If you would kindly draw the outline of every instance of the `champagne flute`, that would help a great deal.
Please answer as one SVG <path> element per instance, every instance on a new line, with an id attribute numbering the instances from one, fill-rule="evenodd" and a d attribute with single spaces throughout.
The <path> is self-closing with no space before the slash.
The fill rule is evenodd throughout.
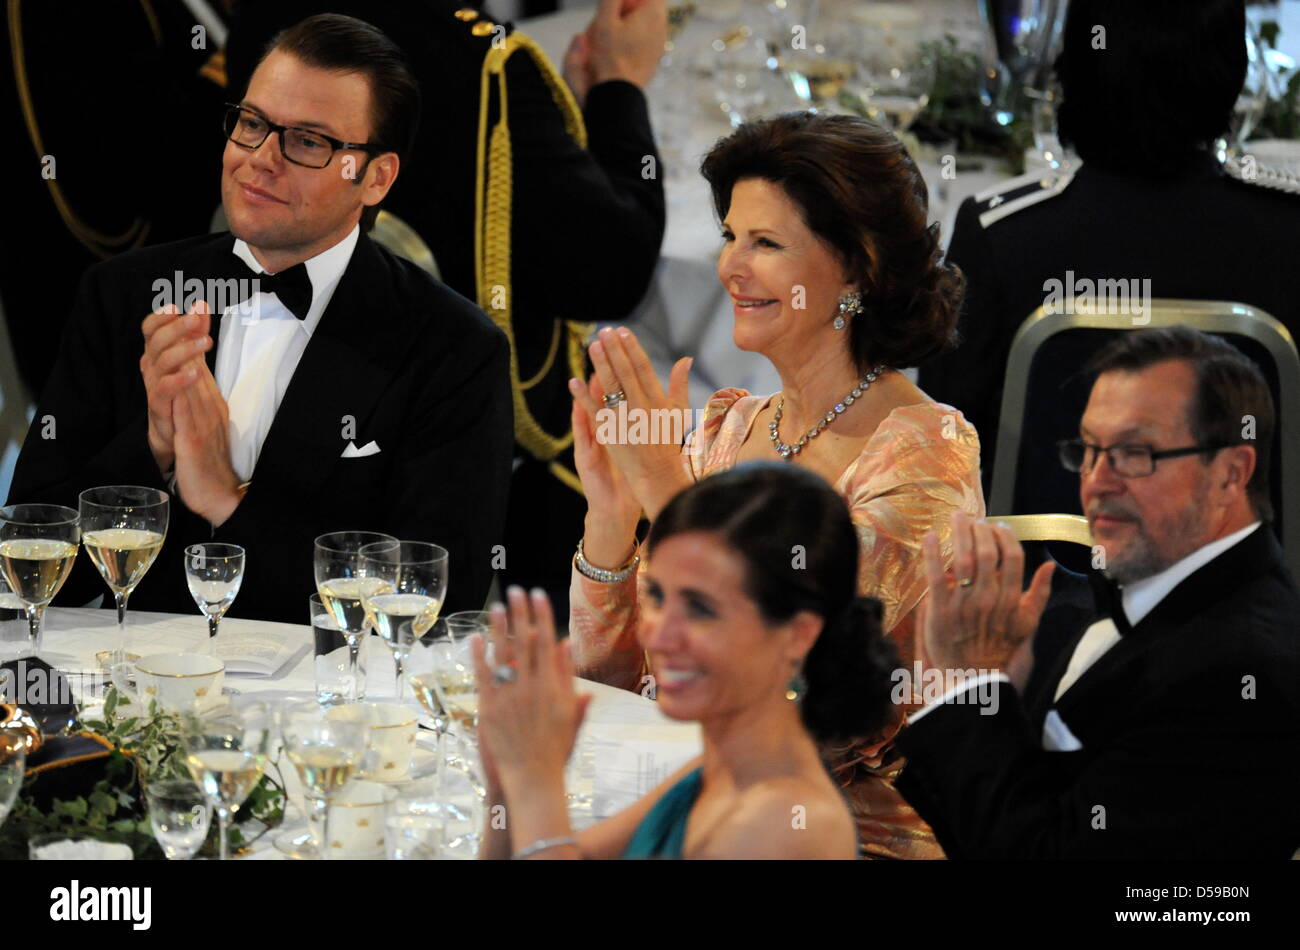
<path id="1" fill-rule="evenodd" d="M 465 662 L 457 663 L 457 657 L 467 661 L 470 656 L 468 638 L 477 633 L 487 640 L 490 629 L 490 619 L 487 611 L 461 611 L 449 615 L 434 626 L 426 641 L 416 645 L 411 658 L 413 662 L 408 678 L 417 698 L 433 720 L 439 736 L 445 736 L 449 729 L 452 717 L 442 700 L 438 683 L 440 676 L 451 683 L 454 690 L 462 675 Z M 472 672 L 472 660 L 468 660 L 469 667 Z M 468 718 L 462 711 L 462 719 Z"/>
<path id="2" fill-rule="evenodd" d="M 354 702 L 361 698 L 359 692 L 358 660 L 362 636 L 373 622 L 366 607 L 365 594 L 385 592 L 386 582 L 379 578 L 362 576 L 360 549 L 368 544 L 379 542 L 396 542 L 395 537 L 375 532 L 346 531 L 324 534 L 315 539 L 314 576 L 322 602 L 334 617 L 348 644 L 350 682 L 348 702 Z"/>
<path id="3" fill-rule="evenodd" d="M 279 714 L 280 729 L 284 748 L 299 775 L 310 809 L 308 816 L 310 840 L 302 842 L 298 834 L 288 833 L 276 842 L 277 846 L 296 857 L 322 859 L 329 857 L 324 845 L 329 839 L 329 815 L 333 793 L 344 785 L 361 765 L 367 748 L 368 730 L 363 723 L 329 719 L 326 708 L 315 702 L 300 702 L 283 707 Z"/>
<path id="4" fill-rule="evenodd" d="M 208 623 L 209 643 L 217 636 L 220 621 L 233 602 L 241 587 L 245 569 L 245 550 L 239 545 L 210 542 L 191 545 L 186 549 L 185 558 L 186 577 L 190 593 Z"/>
<path id="5" fill-rule="evenodd" d="M 28 620 L 30 645 L 34 656 L 42 648 L 42 626 L 44 610 L 65 583 L 74 563 L 80 538 L 81 519 L 77 512 L 64 506 L 36 504 L 21 504 L 0 508 L 0 568 L 12 592 L 25 608 Z"/>
<path id="6" fill-rule="evenodd" d="M 367 589 L 367 607 L 378 634 L 388 645 L 393 654 L 396 668 L 396 701 L 401 703 L 404 693 L 404 663 L 410 654 L 413 642 L 423 637 L 435 623 L 446 593 L 449 553 L 440 546 L 423 542 L 399 541 L 382 541 L 364 546 L 360 551 L 360 570 L 363 576 L 383 583 Z"/>
<path id="7" fill-rule="evenodd" d="M 84 547 L 113 594 L 117 611 L 118 639 L 114 662 L 125 661 L 127 652 L 126 610 L 129 597 L 154 561 L 164 542 L 169 519 L 169 496 L 160 490 L 136 486 L 108 486 L 85 490 L 79 495 Z"/>
<path id="8" fill-rule="evenodd" d="M 229 698 L 227 703 L 199 716 L 187 716 L 183 722 L 182 739 L 186 765 L 218 817 L 221 861 L 229 859 L 228 827 L 231 819 L 260 780 L 268 757 L 272 728 L 270 712 L 266 702 L 236 695 Z"/>

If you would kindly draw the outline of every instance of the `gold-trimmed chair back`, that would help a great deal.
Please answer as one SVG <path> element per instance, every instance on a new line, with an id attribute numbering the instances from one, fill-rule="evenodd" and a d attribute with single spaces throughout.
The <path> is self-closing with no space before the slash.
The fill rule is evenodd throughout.
<path id="1" fill-rule="evenodd" d="M 1093 538 L 1086 518 L 1080 515 L 1062 514 L 1033 514 L 1031 515 L 1012 515 L 999 517 L 989 516 L 988 521 L 1005 523 L 1014 533 L 1019 542 L 1061 541 L 1075 543 L 1091 548 L 1093 545 Z"/>
<path id="2" fill-rule="evenodd" d="M 1244 337 L 1267 353 L 1277 380 L 1275 399 L 1277 466 L 1274 471 L 1273 496 L 1281 517 L 1282 541 L 1293 575 L 1300 577 L 1300 491 L 1285 489 L 1300 483 L 1300 355 L 1289 329 L 1273 316 L 1250 305 L 1235 302 L 1153 299 L 1139 324 L 1131 314 L 1104 312 L 1094 300 L 1071 300 L 1048 311 L 1046 306 L 1037 308 L 1021 325 L 1011 344 L 1006 368 L 988 510 L 1012 513 L 1016 505 L 1017 478 L 1032 477 L 1033 473 L 1021 470 L 1020 462 L 1033 364 L 1038 352 L 1048 340 L 1064 332 L 1077 329 L 1126 330 L 1184 325 L 1206 333 Z M 1067 367 L 1065 376 L 1079 367 Z"/>

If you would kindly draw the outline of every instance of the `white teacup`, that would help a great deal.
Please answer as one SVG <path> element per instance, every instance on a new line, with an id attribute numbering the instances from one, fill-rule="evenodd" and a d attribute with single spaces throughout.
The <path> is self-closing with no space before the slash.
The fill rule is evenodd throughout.
<path id="1" fill-rule="evenodd" d="M 202 654 L 178 652 L 153 654 L 139 658 L 133 665 L 135 683 L 133 688 L 123 675 L 130 667 L 121 664 L 113 670 L 113 681 L 118 688 L 146 707 L 151 700 L 156 700 L 160 709 L 170 713 L 200 712 L 214 707 L 221 702 L 225 668 L 220 658 Z"/>
<path id="2" fill-rule="evenodd" d="M 418 712 L 399 705 L 374 702 L 362 702 L 334 707 L 326 715 L 334 721 L 365 723 L 368 727 L 367 753 L 356 777 L 376 782 L 390 782 L 405 779 L 410 771 L 418 724 Z"/>
<path id="3" fill-rule="evenodd" d="M 369 781 L 351 780 L 332 794 L 327 822 L 328 858 L 342 858 L 359 859 L 382 858 L 386 855 L 385 836 L 385 820 L 386 806 L 384 793 L 385 785 Z"/>

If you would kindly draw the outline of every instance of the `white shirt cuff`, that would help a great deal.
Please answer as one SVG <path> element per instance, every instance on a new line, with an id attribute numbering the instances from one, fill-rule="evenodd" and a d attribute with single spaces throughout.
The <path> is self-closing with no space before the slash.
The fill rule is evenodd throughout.
<path id="1" fill-rule="evenodd" d="M 1006 673 L 999 671 L 981 673 L 964 681 L 946 692 L 934 702 L 927 703 L 923 708 L 908 716 L 909 725 L 914 724 L 935 708 L 945 703 L 951 702 L 957 697 L 982 684 L 992 682 L 1000 682 L 1011 683 L 1010 677 Z"/>

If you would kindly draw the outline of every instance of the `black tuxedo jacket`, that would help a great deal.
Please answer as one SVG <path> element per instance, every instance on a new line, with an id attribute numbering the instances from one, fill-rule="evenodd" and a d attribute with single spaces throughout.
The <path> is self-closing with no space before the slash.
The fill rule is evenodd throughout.
<path id="1" fill-rule="evenodd" d="M 1006 683 L 998 687 L 996 713 L 984 716 L 979 705 L 945 704 L 902 732 L 898 744 L 909 759 L 897 787 L 932 827 L 950 858 L 1286 859 L 1300 844 L 1300 597 L 1272 532 L 1265 525 L 1183 581 L 1123 639 L 1108 650 L 1053 704 L 1054 691 L 1088 622 L 1076 623 L 1071 635 L 1040 629 L 1059 649 L 1039 657 L 1024 698 Z M 1075 751 L 1045 751 L 1041 741 L 1044 718 L 1052 707 L 1083 746 Z"/>
<path id="2" fill-rule="evenodd" d="M 477 307 L 414 266 L 379 247 L 363 234 L 290 382 L 262 448 L 247 495 L 230 518 L 215 530 L 173 495 L 167 541 L 158 559 L 130 599 L 132 609 L 195 612 L 183 574 L 183 546 L 208 539 L 238 543 L 248 551 L 244 583 L 229 615 L 302 623 L 308 619 L 306 598 L 314 591 L 313 538 L 333 530 L 371 530 L 442 545 L 450 551 L 450 578 L 444 610 L 479 609 L 487 597 L 494 549 L 502 534 L 511 465 L 512 419 L 506 338 Z M 17 463 L 9 501 L 58 503 L 77 508 L 79 491 L 99 485 L 132 484 L 167 488 L 148 446 L 146 396 L 140 369 L 142 320 L 154 309 L 156 279 L 226 276 L 234 239 L 226 233 L 137 250 L 88 269 L 81 283 L 57 363 Z M 82 605 L 108 588 L 83 556 L 55 604 Z M 343 459 L 349 440 L 359 448 L 376 441 L 379 454 Z M 220 342 L 206 354 L 211 368 Z"/>

